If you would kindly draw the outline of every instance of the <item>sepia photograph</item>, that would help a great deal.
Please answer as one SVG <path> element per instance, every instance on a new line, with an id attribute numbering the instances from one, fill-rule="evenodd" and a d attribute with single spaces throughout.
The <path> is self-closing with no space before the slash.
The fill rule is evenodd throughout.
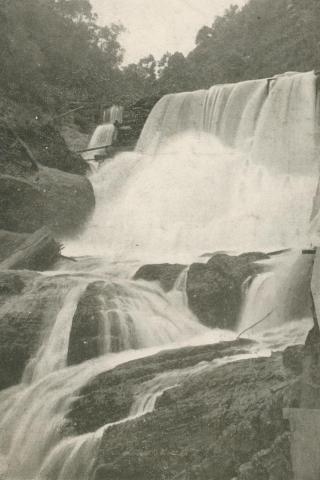
<path id="1" fill-rule="evenodd" d="M 320 0 L 0 0 L 0 480 L 320 480 Z"/>

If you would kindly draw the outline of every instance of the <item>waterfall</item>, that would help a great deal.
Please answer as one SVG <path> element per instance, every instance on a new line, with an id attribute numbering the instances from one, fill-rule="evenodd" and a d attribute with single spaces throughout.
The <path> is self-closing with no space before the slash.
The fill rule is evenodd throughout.
<path id="1" fill-rule="evenodd" d="M 120 154 L 91 176 L 98 205 L 86 231 L 78 238 L 68 241 L 66 252 L 72 255 L 95 255 L 81 260 L 67 271 L 51 272 L 33 277 L 20 295 L 13 295 L 0 305 L 0 315 L 17 318 L 28 312 L 30 323 L 39 312 L 39 341 L 25 370 L 21 384 L 0 393 L 0 476 L 10 480 L 90 480 L 102 437 L 117 424 L 134 420 L 154 410 L 157 400 L 167 390 L 176 388 L 187 378 L 208 367 L 206 363 L 187 369 L 159 374 L 137 387 L 129 416 L 85 435 L 63 438 L 66 416 L 81 388 L 98 375 L 132 360 L 149 356 L 162 350 L 234 339 L 235 333 L 209 329 L 201 325 L 189 311 L 186 293 L 187 269 L 183 270 L 170 293 L 164 293 L 157 284 L 128 280 L 132 266 L 147 260 L 182 262 L 188 264 L 204 252 L 230 249 L 238 251 L 261 250 L 306 246 L 310 242 L 308 228 L 313 196 L 318 178 L 315 133 L 315 74 L 304 73 L 214 87 L 196 92 L 174 94 L 163 97 L 153 109 L 142 132 L 135 152 Z M 278 334 L 285 322 L 303 319 L 309 315 L 308 299 L 312 257 L 289 255 L 265 263 L 265 271 L 246 283 L 248 288 L 239 331 L 250 326 L 272 311 L 271 324 L 278 341 L 263 329 L 264 342 L 274 348 L 283 347 Z M 100 341 L 99 357 L 72 367 L 67 365 L 70 337 L 77 310 L 89 284 L 94 282 L 100 285 L 98 306 Z M 97 127 L 90 144 L 93 148 L 111 143 L 114 131 L 112 123 Z M 120 118 L 122 111 L 109 111 L 110 120 Z M 287 330 L 291 344 L 296 331 Z"/>
<path id="2" fill-rule="evenodd" d="M 4 462 L 3 473 L 8 480 L 36 479 L 41 480 L 85 480 L 95 456 L 104 429 L 91 435 L 69 438 L 61 438 L 61 433 L 71 402 L 79 389 L 98 374 L 126 362 L 153 354 L 162 349 L 188 345 L 191 338 L 198 338 L 200 343 L 206 341 L 208 329 L 200 324 L 187 309 L 181 309 L 181 297 L 171 298 L 156 285 L 115 278 L 111 281 L 104 280 L 105 292 L 101 294 L 102 349 L 100 358 L 72 367 L 66 366 L 70 332 L 75 312 L 81 295 L 92 278 L 87 274 L 76 271 L 68 274 L 61 272 L 50 276 L 42 275 L 34 282 L 20 303 L 11 299 L 1 307 L 2 313 L 15 311 L 17 303 L 20 308 L 30 308 L 31 303 L 35 310 L 46 307 L 46 302 L 53 301 L 52 309 L 44 309 L 48 317 L 45 323 L 38 351 L 26 367 L 23 381 L 19 386 L 0 393 L 0 464 Z M 168 386 L 164 381 L 149 387 L 151 396 L 147 402 L 137 399 L 137 413 L 132 413 L 131 417 L 146 413 L 154 406 L 155 400 Z M 112 355 L 112 340 L 114 324 L 118 325 L 119 344 Z M 212 341 L 219 341 L 219 334 Z"/>
<path id="3" fill-rule="evenodd" d="M 265 79 L 212 87 L 208 90 L 167 95 L 157 103 L 150 114 L 142 132 L 135 152 L 123 154 L 103 167 L 91 179 L 98 194 L 96 211 L 84 235 L 69 244 L 70 252 L 81 254 L 96 253 L 117 258 L 132 258 L 151 263 L 155 260 L 189 262 L 206 251 L 223 250 L 272 250 L 295 247 L 299 248 L 310 244 L 309 221 L 318 178 L 318 168 L 316 134 L 316 78 L 313 72 L 275 77 L 272 81 Z"/>
<path id="4" fill-rule="evenodd" d="M 100 148 L 112 145 L 115 132 L 115 127 L 113 123 L 105 123 L 107 124 L 102 124 L 96 127 L 95 131 L 93 133 L 88 145 L 87 149 L 92 149 L 96 148 L 96 150 L 92 150 L 88 152 L 85 152 L 82 154 L 83 158 L 89 161 L 95 158 L 96 155 L 102 155 L 105 153 L 105 149 Z"/>
<path id="5" fill-rule="evenodd" d="M 152 379 L 139 385 L 128 417 L 121 420 L 107 424 L 94 432 L 66 439 L 59 443 L 52 451 L 44 463 L 40 471 L 39 479 L 58 480 L 89 480 L 93 470 L 94 466 L 96 452 L 98 451 L 103 436 L 112 427 L 117 425 L 135 420 L 142 416 L 152 412 L 155 408 L 157 399 L 161 397 L 163 393 L 173 388 L 177 388 L 184 380 L 193 375 L 195 375 L 209 366 L 208 362 L 202 362 L 197 365 L 185 369 L 172 371 L 157 375 Z"/>

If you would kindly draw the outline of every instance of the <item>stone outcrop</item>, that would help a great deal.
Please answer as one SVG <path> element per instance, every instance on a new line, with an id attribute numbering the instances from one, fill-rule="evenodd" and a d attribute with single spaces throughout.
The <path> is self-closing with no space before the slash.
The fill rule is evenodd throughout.
<path id="1" fill-rule="evenodd" d="M 69 341 L 68 357 L 67 360 L 68 365 L 74 365 L 99 356 L 101 350 L 100 346 L 102 339 L 101 330 L 101 311 L 103 307 L 103 303 L 101 296 L 103 292 L 104 282 L 96 282 L 88 285 L 85 291 L 81 296 L 74 316 Z"/>
<path id="2" fill-rule="evenodd" d="M 99 375 L 81 390 L 75 399 L 67 418 L 64 435 L 80 434 L 96 430 L 105 424 L 126 418 L 140 387 L 162 375 L 172 372 L 191 370 L 197 365 L 204 366 L 188 376 L 178 376 L 177 384 L 163 393 L 158 399 L 153 412 L 136 419 L 109 428 L 104 434 L 95 467 L 95 480 L 105 480 L 112 478 L 123 480 L 138 478 L 142 480 L 170 479 L 175 478 L 201 480 L 269 480 L 292 480 L 288 423 L 283 417 L 283 408 L 288 405 L 291 385 L 297 377 L 291 370 L 283 367 L 281 353 L 274 354 L 270 357 L 237 361 L 219 366 L 216 361 L 222 357 L 248 352 L 251 344 L 245 340 L 164 352 L 153 357 L 136 360 Z"/>
<path id="3" fill-rule="evenodd" d="M 80 299 L 74 317 L 69 341 L 68 360 L 68 365 L 74 365 L 96 357 L 102 353 L 111 352 L 115 353 L 130 348 L 137 348 L 137 343 L 132 321 L 129 314 L 128 314 L 124 321 L 122 316 L 118 314 L 118 306 L 117 301 L 119 297 L 124 297 L 128 294 L 120 286 L 111 282 L 98 281 L 89 284 Z M 129 328 L 128 332 L 129 338 L 125 339 L 121 328 L 123 320 Z"/>
<path id="4" fill-rule="evenodd" d="M 50 227 L 54 232 L 66 234 L 71 233 L 82 226 L 92 211 L 94 204 L 94 196 L 91 184 L 82 174 L 86 173 L 88 166 L 83 159 L 69 151 L 62 137 L 52 123 L 44 119 L 40 122 L 37 116 L 35 120 L 22 122 L 23 112 L 19 112 L 20 124 L 15 123 L 15 117 L 0 121 L 0 229 L 23 233 L 30 233 L 44 226 Z"/>
<path id="5" fill-rule="evenodd" d="M 263 270 L 255 262 L 269 257 L 260 253 L 251 253 L 234 256 L 219 253 L 210 258 L 207 263 L 196 263 L 191 265 L 188 272 L 187 289 L 188 300 L 190 308 L 203 324 L 212 327 L 231 329 L 235 328 L 239 319 L 242 302 L 242 287 L 243 283 L 247 278 L 256 274 Z"/>
<path id="6" fill-rule="evenodd" d="M 0 243 L 1 247 L 0 262 L 0 270 L 20 269 L 39 270 L 39 271 L 48 269 L 60 258 L 60 245 L 52 236 L 51 232 L 45 227 L 29 235 L 16 234 L 0 230 Z"/>
<path id="7" fill-rule="evenodd" d="M 41 311 L 33 308 L 27 309 L 24 303 L 20 309 L 21 297 L 31 286 L 37 277 L 36 273 L 30 272 L 0 271 L 0 329 L 1 333 L 0 338 L 0 390 L 16 384 L 20 382 L 25 367 L 27 362 L 31 357 L 36 348 L 39 338 L 42 319 Z M 5 308 L 1 306 L 10 303 L 10 308 Z M 31 307 L 31 302 L 27 305 Z"/>
<path id="8" fill-rule="evenodd" d="M 210 327 L 234 329 L 239 318 L 243 297 L 242 286 L 246 279 L 257 274 L 263 270 L 262 266 L 254 263 L 259 260 L 268 259 L 267 255 L 260 253 L 248 253 L 236 256 L 218 253 L 211 257 L 207 263 L 193 263 L 188 270 L 186 291 L 190 308 L 202 323 Z M 168 291 L 172 289 L 179 275 L 186 266 L 178 264 L 153 264 L 141 266 L 134 276 L 135 280 L 140 279 L 159 282 L 164 291 Z"/>
<path id="9" fill-rule="evenodd" d="M 45 167 L 39 167 L 39 170 L 27 178 L 17 177 L 10 175 L 0 175 L 0 229 L 8 230 L 23 233 L 31 233 L 43 226 L 47 226 L 56 233 L 61 234 L 71 233 L 81 228 L 92 212 L 95 203 L 93 189 L 89 181 L 84 177 Z"/>

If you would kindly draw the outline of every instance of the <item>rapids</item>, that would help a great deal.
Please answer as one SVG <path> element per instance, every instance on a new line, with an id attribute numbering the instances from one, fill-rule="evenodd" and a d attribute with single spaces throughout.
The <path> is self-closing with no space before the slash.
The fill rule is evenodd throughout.
<path id="1" fill-rule="evenodd" d="M 169 95 L 162 98 L 150 114 L 134 152 L 122 154 L 109 161 L 91 176 L 96 196 L 96 211 L 81 237 L 66 241 L 66 255 L 81 256 L 75 263 L 57 265 L 55 270 L 37 275 L 21 295 L 7 298 L 0 306 L 0 315 L 42 312 L 42 320 L 39 344 L 26 367 L 20 384 L 0 392 L 0 478 L 7 480 L 90 480 L 102 436 L 113 432 L 111 423 L 95 432 L 75 437 L 62 437 L 62 432 L 66 416 L 81 387 L 97 375 L 131 360 L 146 357 L 163 350 L 214 343 L 224 340 L 234 340 L 239 333 L 270 313 L 270 320 L 249 333 L 258 341 L 243 357 L 267 355 L 272 351 L 302 341 L 310 325 L 309 292 L 313 258 L 300 255 L 298 250 L 310 245 L 309 222 L 318 176 L 316 117 L 316 76 L 311 72 L 227 85 L 214 86 L 210 90 Z M 266 251 L 286 247 L 299 249 L 264 262 L 264 273 L 245 281 L 242 314 L 237 332 L 209 329 L 200 324 L 188 308 L 186 289 L 188 269 L 183 270 L 172 291 L 165 294 L 156 283 L 135 282 L 130 279 L 138 266 L 147 261 L 171 261 L 189 264 L 194 260 L 203 261 L 202 254 L 219 250 L 248 251 Z M 68 366 L 68 350 L 73 321 L 81 296 L 89 284 L 98 280 L 108 294 L 100 296 L 100 326 L 101 337 L 99 357 L 74 366 Z M 168 389 L 175 388 L 188 377 L 208 367 L 207 362 L 186 369 L 162 373 L 139 386 L 128 417 L 119 422 L 128 422 L 153 411 L 158 397 Z M 92 146 L 106 145 L 113 133 L 112 123 L 97 127 Z M 119 327 L 121 341 L 114 352 L 111 325 L 114 320 Z M 215 367 L 242 357 L 228 357 L 213 363 Z M 122 112 L 110 109 L 109 122 Z"/>

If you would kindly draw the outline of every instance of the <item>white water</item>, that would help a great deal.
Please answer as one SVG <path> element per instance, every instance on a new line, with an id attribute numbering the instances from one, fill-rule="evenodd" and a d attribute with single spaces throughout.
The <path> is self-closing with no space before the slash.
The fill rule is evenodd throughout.
<path id="1" fill-rule="evenodd" d="M 121 155 L 98 171 L 91 179 L 97 192 L 97 208 L 89 226 L 83 236 L 70 243 L 69 248 L 73 254 L 93 254 L 106 255 L 112 258 L 137 258 L 144 261 L 190 261 L 205 251 L 226 250 L 269 250 L 310 245 L 309 221 L 318 178 L 318 164 L 315 125 L 316 106 L 315 75 L 311 73 L 282 76 L 271 82 L 269 94 L 266 80 L 251 81 L 238 84 L 216 86 L 209 90 L 164 96 L 153 109 L 144 128 L 135 153 Z"/>
<path id="2" fill-rule="evenodd" d="M 84 152 L 82 155 L 84 159 L 90 161 L 94 159 L 96 155 L 103 155 L 106 150 L 99 147 L 104 147 L 112 145 L 115 132 L 115 126 L 111 123 L 105 123 L 107 124 L 102 124 L 96 127 L 95 131 L 93 133 L 88 145 L 87 149 L 92 149 L 97 148 L 96 150 L 92 150 L 88 152 Z"/>
<path id="3" fill-rule="evenodd" d="M 189 310 L 185 293 L 187 270 L 182 272 L 172 292 L 165 294 L 155 285 L 126 280 L 133 265 L 142 259 L 188 261 L 207 251 L 233 249 L 237 251 L 271 249 L 291 246 L 305 246 L 309 243 L 308 226 L 318 169 L 314 136 L 315 116 L 315 75 L 309 73 L 276 78 L 270 85 L 269 94 L 266 80 L 214 87 L 210 90 L 166 96 L 155 107 L 146 124 L 135 153 L 120 155 L 92 176 L 97 200 L 96 211 L 84 235 L 68 244 L 67 254 L 102 255 L 105 260 L 85 259 L 86 271 L 77 270 L 59 275 L 53 273 L 38 280 L 20 297 L 10 298 L 0 309 L 2 314 L 42 308 L 44 312 L 42 339 L 34 358 L 27 367 L 22 385 L 0 393 L 0 452 L 4 461 L 3 472 L 7 480 L 89 480 L 102 436 L 114 423 L 88 435 L 62 439 L 61 430 L 72 401 L 81 387 L 98 374 L 134 359 L 145 357 L 166 348 L 205 344 L 234 339 L 236 333 L 209 330 L 198 323 Z M 271 310 L 275 310 L 273 331 L 266 328 L 254 334 L 264 344 L 248 355 L 265 354 L 264 346 L 279 348 L 302 339 L 310 320 L 298 322 L 309 308 L 291 308 L 292 298 L 300 299 L 301 285 L 308 292 L 310 267 L 304 259 L 302 263 L 291 258 L 253 280 L 249 288 L 239 330 L 251 325 Z M 101 295 L 101 357 L 66 369 L 68 345 L 73 316 L 81 293 L 89 282 L 101 279 L 106 287 Z M 192 369 L 162 374 L 139 386 L 129 417 L 120 421 L 130 421 L 153 410 L 159 397 L 167 389 L 176 388 L 184 378 L 208 366 L 201 364 Z M 94 147 L 107 144 L 113 126 L 102 125 L 95 133 Z M 284 319 L 294 321 L 287 326 L 281 325 Z M 118 331 L 115 348 L 114 323 Z M 117 264 L 117 260 L 134 262 Z M 301 283 L 296 282 L 303 271 Z M 34 297 L 39 293 L 40 303 Z"/>
<path id="4" fill-rule="evenodd" d="M 313 255 L 301 255 L 301 253 L 289 252 L 269 261 L 260 262 L 265 266 L 266 271 L 256 276 L 246 283 L 246 289 L 245 296 L 241 318 L 238 328 L 239 333 L 244 331 L 261 320 L 265 319 L 262 323 L 245 333 L 245 336 L 255 336 L 260 333 L 266 331 L 270 333 L 271 330 L 279 326 L 281 327 L 288 322 L 300 321 L 305 318 L 310 325 L 311 310 L 310 312 L 310 289 L 313 263 L 314 259 Z M 303 328 L 307 328 L 304 323 Z M 281 336 L 278 331 L 279 338 Z"/>

